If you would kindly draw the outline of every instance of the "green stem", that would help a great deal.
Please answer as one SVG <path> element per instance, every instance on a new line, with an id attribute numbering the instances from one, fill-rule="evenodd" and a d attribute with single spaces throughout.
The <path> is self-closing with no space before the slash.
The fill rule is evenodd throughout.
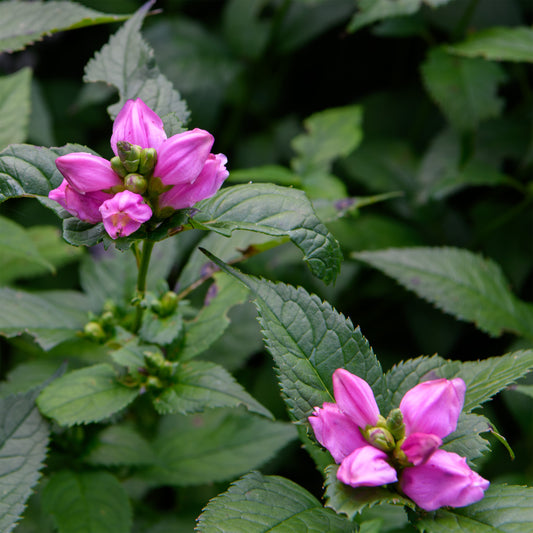
<path id="1" fill-rule="evenodd" d="M 144 298 L 146 287 L 146 281 L 151 255 L 155 242 L 153 241 L 145 240 L 143 244 L 140 263 L 138 268 L 137 287 L 137 299 L 138 299 L 135 319 L 133 331 L 137 332 L 140 327 L 142 318 L 143 310 L 141 303 Z"/>

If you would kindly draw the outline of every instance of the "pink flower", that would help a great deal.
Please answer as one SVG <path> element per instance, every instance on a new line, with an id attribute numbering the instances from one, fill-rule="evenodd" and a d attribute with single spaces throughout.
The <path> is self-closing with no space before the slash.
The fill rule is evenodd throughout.
<path id="1" fill-rule="evenodd" d="M 466 460 L 456 454 L 439 449 L 444 437 L 455 431 L 464 401 L 466 386 L 460 378 L 450 380 L 442 379 L 425 382 L 415 386 L 404 395 L 398 409 L 392 411 L 386 421 L 380 414 L 371 388 L 364 380 L 343 369 L 337 369 L 333 375 L 333 386 L 336 403 L 325 403 L 322 408 L 316 407 L 309 420 L 318 442 L 328 449 L 336 462 L 341 464 L 336 475 L 340 481 L 353 487 L 368 486 L 378 486 L 399 481 L 399 488 L 420 507 L 426 510 L 434 510 L 442 506 L 462 507 L 481 499 L 490 483 L 466 466 Z"/>
<path id="2" fill-rule="evenodd" d="M 106 231 L 113 239 L 124 236 L 128 236 L 134 232 L 145 222 L 150 219 L 152 215 L 152 211 L 150 207 L 144 203 L 144 199 L 141 195 L 128 191 L 124 191 L 114 195 L 112 198 L 103 202 L 99 208 Z"/>
<path id="3" fill-rule="evenodd" d="M 114 122 L 111 144 L 115 157 L 110 160 L 85 152 L 77 152 L 58 157 L 55 163 L 65 180 L 58 188 L 50 191 L 49 196 L 78 218 L 93 223 L 102 222 L 102 213 L 123 203 L 123 199 L 99 209 L 103 204 L 111 199 L 113 194 L 118 194 L 126 190 L 141 195 L 144 199 L 142 219 L 147 214 L 146 206 L 160 220 L 171 214 L 175 210 L 193 206 L 197 202 L 215 194 L 229 174 L 225 167 L 227 161 L 225 155 L 210 153 L 214 140 L 212 134 L 200 129 L 194 129 L 167 138 L 161 118 L 141 100 L 127 100 Z M 141 218 L 135 218 L 133 206 L 125 209 L 131 216 L 131 222 L 116 225 L 108 218 L 104 225 L 112 237 L 130 235 L 134 230 L 130 230 L 134 220 L 136 225 Z M 116 212 L 112 220 L 118 220 Z"/>

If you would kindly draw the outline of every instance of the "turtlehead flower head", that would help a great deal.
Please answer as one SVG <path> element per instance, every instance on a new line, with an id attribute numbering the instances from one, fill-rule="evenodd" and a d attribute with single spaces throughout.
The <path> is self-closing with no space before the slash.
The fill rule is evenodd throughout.
<path id="1" fill-rule="evenodd" d="M 141 195 L 126 190 L 116 194 L 110 199 L 103 202 L 99 208 L 106 231 L 113 239 L 123 236 L 127 236 L 135 232 L 145 222 L 151 218 L 152 212 L 151 208 L 145 203 Z"/>
<path id="2" fill-rule="evenodd" d="M 476 502 L 482 498 L 490 483 L 470 469 L 466 463 L 466 459 L 456 454 L 439 449 L 442 439 L 454 431 L 463 406 L 466 387 L 462 379 L 457 378 L 450 380 L 442 379 L 424 382 L 414 387 L 405 394 L 398 409 L 393 410 L 386 420 L 381 416 L 371 388 L 364 380 L 343 369 L 337 369 L 333 375 L 333 384 L 335 403 L 325 403 L 321 408 L 317 406 L 309 420 L 318 442 L 328 449 L 339 466 L 337 477 L 340 481 L 353 487 L 368 486 L 378 486 L 398 482 L 399 489 L 423 509 L 430 511 L 443 506 L 460 507 Z"/>
<path id="3" fill-rule="evenodd" d="M 75 152 L 56 158 L 56 165 L 64 178 L 60 186 L 49 193 L 49 197 L 57 201 L 74 216 L 91 223 L 104 222 L 104 226 L 112 238 L 129 235 L 152 217 L 155 225 L 178 209 L 191 207 L 196 203 L 215 194 L 229 174 L 225 167 L 227 160 L 223 154 L 211 154 L 214 137 L 206 131 L 198 129 L 183 132 L 167 138 L 161 118 L 140 99 L 127 101 L 115 119 L 111 139 L 111 147 L 115 156 L 109 161 L 99 156 L 85 152 Z M 120 224 L 112 222 L 110 217 L 104 218 L 103 214 L 125 202 L 122 197 L 100 209 L 103 203 L 126 191 L 139 195 L 144 200 L 141 218 L 132 215 L 131 221 Z M 137 224 L 147 213 L 146 207 L 150 209 L 150 217 Z M 113 220 L 126 219 L 115 212 Z"/>

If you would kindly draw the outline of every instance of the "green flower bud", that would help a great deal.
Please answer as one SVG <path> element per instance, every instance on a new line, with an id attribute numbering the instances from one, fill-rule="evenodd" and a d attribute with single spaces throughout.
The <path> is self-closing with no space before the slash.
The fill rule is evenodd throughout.
<path id="1" fill-rule="evenodd" d="M 164 388 L 164 386 L 160 379 L 158 377 L 150 375 L 147 379 L 146 382 L 146 387 L 150 389 L 154 389 L 159 390 Z"/>
<path id="2" fill-rule="evenodd" d="M 164 367 L 167 361 L 164 357 L 160 352 L 156 351 L 157 352 L 146 352 L 144 355 L 145 364 L 149 371 L 156 372 L 160 369 Z"/>
<path id="3" fill-rule="evenodd" d="M 112 170 L 122 178 L 124 178 L 127 174 L 128 173 L 121 161 L 119 156 L 114 156 L 110 161 Z"/>
<path id="4" fill-rule="evenodd" d="M 143 194 L 147 188 L 147 180 L 140 174 L 136 173 L 132 173 L 127 175 L 124 181 L 125 187 L 128 191 L 139 194 Z"/>
<path id="5" fill-rule="evenodd" d="M 177 306 L 178 302 L 178 298 L 176 293 L 172 291 L 168 291 L 161 297 L 160 302 L 159 315 L 163 317 L 172 314 L 175 310 Z"/>
<path id="6" fill-rule="evenodd" d="M 107 336 L 102 327 L 98 322 L 94 321 L 89 321 L 84 327 L 84 332 L 85 336 L 99 342 L 105 340 Z"/>
<path id="7" fill-rule="evenodd" d="M 104 326 L 107 325 L 111 325 L 115 322 L 115 317 L 113 313 L 109 311 L 104 311 L 100 318 L 101 322 Z"/>
<path id="8" fill-rule="evenodd" d="M 118 155 L 124 167 L 128 173 L 132 173 L 137 172 L 140 163 L 141 147 L 137 146 L 125 141 L 117 141 L 117 147 Z"/>
<path id="9" fill-rule="evenodd" d="M 153 148 L 146 148 L 141 151 L 138 171 L 139 173 L 147 176 L 151 174 L 157 162 L 157 151 Z"/>
<path id="10" fill-rule="evenodd" d="M 400 409 L 398 408 L 391 410 L 386 421 L 386 426 L 387 428 L 394 438 L 397 441 L 405 437 L 405 425 L 403 421 L 403 415 Z"/>
<path id="11" fill-rule="evenodd" d="M 365 431 L 365 438 L 369 443 L 382 450 L 388 452 L 394 449 L 396 444 L 394 439 L 390 432 L 383 428 L 379 427 L 370 428 Z"/>

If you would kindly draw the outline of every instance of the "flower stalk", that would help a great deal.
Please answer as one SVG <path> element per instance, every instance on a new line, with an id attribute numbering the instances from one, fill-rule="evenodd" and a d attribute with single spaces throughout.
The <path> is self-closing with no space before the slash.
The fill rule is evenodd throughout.
<path id="1" fill-rule="evenodd" d="M 140 260 L 138 267 L 137 286 L 136 285 L 137 292 L 135 300 L 137 305 L 133 331 L 136 332 L 139 330 L 141 324 L 143 311 L 142 302 L 145 296 L 146 288 L 147 274 L 152 252 L 155 242 L 145 239 L 143 242 L 142 250 Z"/>

